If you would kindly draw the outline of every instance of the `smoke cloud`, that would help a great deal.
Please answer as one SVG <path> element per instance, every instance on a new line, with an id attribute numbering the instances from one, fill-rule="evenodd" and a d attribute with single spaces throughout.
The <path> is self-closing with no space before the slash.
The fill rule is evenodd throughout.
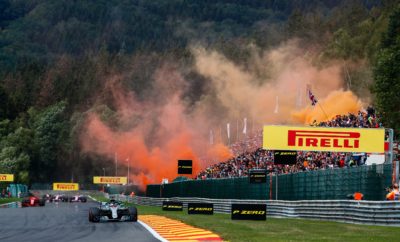
<path id="1" fill-rule="evenodd" d="M 86 132 L 82 136 L 82 144 L 84 152 L 92 152 L 103 155 L 112 160 L 117 156 L 119 162 L 130 165 L 131 175 L 130 179 L 136 184 L 143 186 L 150 183 L 160 183 L 163 178 L 168 178 L 171 182 L 177 175 L 177 160 L 182 159 L 190 159 L 194 161 L 194 174 L 214 162 L 223 161 L 232 156 L 227 144 L 243 137 L 243 118 L 247 118 L 249 123 L 247 130 L 259 131 L 264 124 L 310 124 L 313 120 L 322 121 L 337 115 L 360 110 L 362 104 L 357 97 L 349 91 L 344 91 L 340 66 L 334 64 L 323 67 L 315 67 L 311 62 L 312 57 L 297 46 L 296 42 L 289 42 L 274 50 L 261 53 L 254 51 L 253 55 L 246 67 L 237 65 L 218 52 L 198 47 L 192 47 L 195 62 L 192 70 L 207 78 L 207 90 L 194 104 L 186 101 L 184 94 L 187 90 L 187 81 L 183 76 L 184 70 L 170 63 L 160 67 L 154 74 L 153 91 L 145 101 L 138 101 L 133 93 L 124 89 L 119 83 L 120 76 L 111 78 L 106 88 L 112 93 L 117 109 L 118 127 L 108 127 L 94 111 L 88 116 Z M 306 91 L 307 84 L 311 86 L 318 103 L 316 107 L 311 106 Z M 226 126 L 227 122 L 231 123 L 230 140 L 228 140 Z"/>

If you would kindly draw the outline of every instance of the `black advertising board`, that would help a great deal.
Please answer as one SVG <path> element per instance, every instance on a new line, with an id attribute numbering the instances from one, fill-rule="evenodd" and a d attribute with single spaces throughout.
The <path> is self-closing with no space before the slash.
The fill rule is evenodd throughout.
<path id="1" fill-rule="evenodd" d="M 182 211 L 183 209 L 183 204 L 182 202 L 172 201 L 163 201 L 163 203 L 162 210 L 169 211 Z"/>
<path id="2" fill-rule="evenodd" d="M 266 220 L 266 204 L 232 204 L 231 211 L 231 219 L 234 220 Z"/>
<path id="3" fill-rule="evenodd" d="M 292 165 L 296 164 L 297 158 L 297 152 L 295 151 L 291 151 L 278 150 L 274 151 L 274 164 L 283 164 Z"/>
<path id="4" fill-rule="evenodd" d="M 211 203 L 188 203 L 188 214 L 201 214 L 212 215 L 213 213 L 213 204 Z"/>
<path id="5" fill-rule="evenodd" d="M 252 183 L 266 183 L 266 170 L 264 169 L 258 169 L 254 170 L 250 170 L 249 173 L 249 182 Z"/>
<path id="6" fill-rule="evenodd" d="M 192 174 L 192 160 L 178 160 L 178 174 Z"/>

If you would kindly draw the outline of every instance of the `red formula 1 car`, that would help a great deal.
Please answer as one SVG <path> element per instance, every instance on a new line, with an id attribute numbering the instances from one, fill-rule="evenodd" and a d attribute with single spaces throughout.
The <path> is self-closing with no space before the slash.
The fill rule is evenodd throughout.
<path id="1" fill-rule="evenodd" d="M 36 196 L 32 194 L 29 194 L 29 196 L 25 197 L 22 201 L 21 203 L 22 207 L 28 207 L 41 206 L 45 206 L 45 200 L 43 199 L 41 199 Z"/>

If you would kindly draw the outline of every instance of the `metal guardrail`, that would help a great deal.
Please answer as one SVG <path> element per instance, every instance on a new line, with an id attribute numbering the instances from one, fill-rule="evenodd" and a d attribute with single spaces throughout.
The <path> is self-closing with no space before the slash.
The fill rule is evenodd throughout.
<path id="1" fill-rule="evenodd" d="M 123 201 L 132 202 L 136 204 L 143 205 L 156 206 L 161 207 L 163 201 L 181 201 L 186 209 L 188 203 L 214 203 L 214 212 L 219 213 L 231 213 L 231 203 L 242 204 L 246 203 L 251 204 L 267 204 L 267 216 L 275 217 L 301 218 L 333 221 L 360 224 L 377 225 L 396 226 L 400 226 L 400 201 L 365 201 L 343 200 L 309 200 L 294 201 L 272 200 L 247 200 L 225 199 L 191 198 L 184 197 L 164 198 L 156 198 L 136 196 L 132 197 L 121 195 L 115 195 L 114 198 Z"/>

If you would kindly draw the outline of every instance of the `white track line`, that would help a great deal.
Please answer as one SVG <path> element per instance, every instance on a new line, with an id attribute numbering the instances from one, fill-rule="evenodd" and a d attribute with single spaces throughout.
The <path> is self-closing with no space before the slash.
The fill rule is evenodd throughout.
<path id="1" fill-rule="evenodd" d="M 0 206 L 5 206 L 11 204 L 16 203 L 18 202 L 8 202 L 10 203 L 0 204 Z"/>
<path id="2" fill-rule="evenodd" d="M 88 197 L 97 202 L 99 202 L 97 200 L 89 195 L 88 196 Z"/>
<path id="3" fill-rule="evenodd" d="M 143 222 L 139 220 L 138 219 L 138 223 L 139 223 L 146 229 L 156 238 L 163 242 L 168 242 L 168 240 L 167 240 L 162 237 L 154 230 L 149 226 Z"/>

